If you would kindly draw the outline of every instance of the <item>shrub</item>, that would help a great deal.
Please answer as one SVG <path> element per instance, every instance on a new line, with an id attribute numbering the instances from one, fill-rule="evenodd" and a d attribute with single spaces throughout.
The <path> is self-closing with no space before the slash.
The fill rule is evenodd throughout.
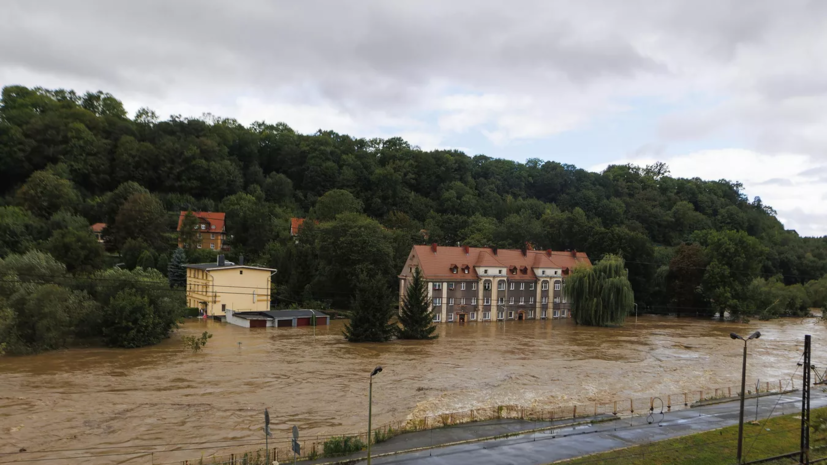
<path id="1" fill-rule="evenodd" d="M 191 349 L 193 352 L 197 352 L 203 349 L 209 339 L 212 338 L 212 334 L 211 334 L 206 331 L 204 331 L 200 337 L 192 336 L 184 336 L 182 339 L 184 346 Z"/>
<path id="2" fill-rule="evenodd" d="M 348 454 L 362 450 L 366 447 L 363 441 L 361 441 L 358 437 L 348 436 L 335 436 L 325 441 L 323 448 L 323 457 L 334 457 Z"/>

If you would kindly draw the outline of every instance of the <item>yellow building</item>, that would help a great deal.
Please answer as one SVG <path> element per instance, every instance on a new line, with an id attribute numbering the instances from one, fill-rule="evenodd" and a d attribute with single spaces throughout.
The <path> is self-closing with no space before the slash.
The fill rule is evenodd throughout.
<path id="1" fill-rule="evenodd" d="M 276 269 L 242 265 L 224 261 L 223 255 L 218 258 L 216 263 L 186 265 L 187 271 L 187 303 L 189 307 L 199 308 L 208 315 L 224 316 L 227 309 L 231 309 L 235 312 L 254 311 L 270 311 L 270 292 L 271 276 L 276 273 Z"/>

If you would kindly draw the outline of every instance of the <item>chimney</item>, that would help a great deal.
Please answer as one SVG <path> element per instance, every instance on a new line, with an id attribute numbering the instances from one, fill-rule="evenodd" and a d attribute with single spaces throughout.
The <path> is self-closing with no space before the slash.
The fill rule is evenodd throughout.
<path id="1" fill-rule="evenodd" d="M 217 256 L 217 266 L 225 266 L 225 256 L 222 254 L 221 254 Z"/>
<path id="2" fill-rule="evenodd" d="M 528 256 L 527 255 L 527 251 L 524 247 L 522 250 L 521 248 L 521 252 L 524 257 Z"/>
<path id="3" fill-rule="evenodd" d="M 466 255 L 469 255 L 470 251 L 470 250 L 469 246 L 465 245 L 464 244 L 463 248 Z"/>
<path id="4" fill-rule="evenodd" d="M 547 249 L 546 251 L 546 255 L 549 257 L 553 256 L 552 255 L 552 249 Z"/>
<path id="5" fill-rule="evenodd" d="M 577 253 L 576 249 L 571 251 L 571 256 L 576 258 L 577 254 Z"/>
<path id="6" fill-rule="evenodd" d="M 240 254 L 238 258 L 238 265 L 244 265 L 244 258 L 243 254 Z"/>
<path id="7" fill-rule="evenodd" d="M 431 249 L 433 253 L 436 253 L 438 248 L 437 243 L 436 244 L 435 242 L 431 244 Z"/>
<path id="8" fill-rule="evenodd" d="M 491 247 L 491 249 L 494 255 L 497 255 L 498 249 L 497 247 Z"/>

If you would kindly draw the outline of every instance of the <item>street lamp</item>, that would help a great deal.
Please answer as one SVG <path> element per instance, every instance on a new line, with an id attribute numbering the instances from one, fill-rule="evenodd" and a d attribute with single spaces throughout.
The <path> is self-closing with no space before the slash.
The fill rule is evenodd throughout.
<path id="1" fill-rule="evenodd" d="M 730 333 L 730 337 L 734 340 L 736 339 L 744 341 L 742 370 L 741 389 L 740 410 L 739 421 L 738 442 L 737 455 L 737 463 L 742 463 L 742 448 L 743 432 L 744 414 L 745 392 L 746 363 L 747 357 L 747 341 L 754 339 L 758 339 L 761 335 L 759 331 L 756 331 L 745 339 L 737 334 L 735 333 Z"/>
<path id="2" fill-rule="evenodd" d="M 371 423 L 372 419 L 372 380 L 374 376 L 381 372 L 382 372 L 383 368 L 381 366 L 377 366 L 370 374 L 369 395 L 369 419 L 368 423 L 367 444 L 367 464 L 370 465 L 371 461 L 371 432 L 372 427 Z"/>

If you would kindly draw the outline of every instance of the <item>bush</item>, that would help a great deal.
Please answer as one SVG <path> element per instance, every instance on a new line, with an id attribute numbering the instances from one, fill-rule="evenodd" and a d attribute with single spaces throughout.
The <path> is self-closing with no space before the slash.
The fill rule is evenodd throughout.
<path id="1" fill-rule="evenodd" d="M 206 331 L 204 331 L 200 337 L 192 336 L 184 336 L 182 339 L 184 346 L 190 349 L 194 352 L 197 352 L 203 349 L 203 347 L 208 343 L 208 339 L 212 338 L 212 334 L 211 334 Z"/>
<path id="2" fill-rule="evenodd" d="M 196 307 L 186 307 L 183 312 L 183 317 L 188 318 L 196 318 L 200 316 L 200 309 Z"/>
<path id="3" fill-rule="evenodd" d="M 323 457 L 333 457 L 350 454 L 351 453 L 360 451 L 366 447 L 363 441 L 361 441 L 358 437 L 348 436 L 335 436 L 325 441 L 323 448 Z"/>

